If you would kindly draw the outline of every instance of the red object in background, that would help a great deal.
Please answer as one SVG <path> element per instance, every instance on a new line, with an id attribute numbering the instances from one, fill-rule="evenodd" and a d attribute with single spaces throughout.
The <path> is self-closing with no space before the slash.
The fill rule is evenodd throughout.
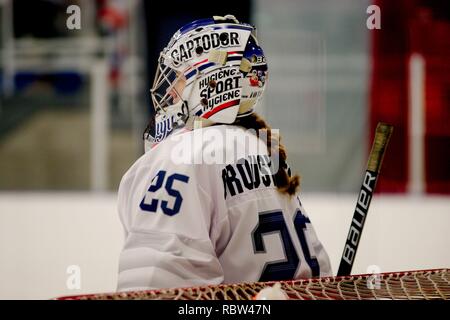
<path id="1" fill-rule="evenodd" d="M 381 30 L 371 30 L 372 40 L 372 71 L 370 101 L 370 113 L 371 141 L 378 121 L 382 121 L 394 125 L 394 132 L 384 162 L 377 188 L 377 192 L 406 192 L 409 180 L 408 172 L 410 163 L 408 157 L 409 131 L 409 72 L 408 67 L 411 54 L 418 53 L 422 55 L 425 61 L 425 161 L 425 191 L 431 193 L 450 194 L 450 15 L 449 0 L 422 1 L 418 0 L 378 0 L 375 4 L 381 8 Z M 447 12 L 447 16 L 441 14 Z"/>
<path id="2" fill-rule="evenodd" d="M 372 73 L 370 99 L 370 122 L 371 142 L 373 138 L 378 121 L 385 122 L 394 126 L 394 130 L 384 161 L 382 170 L 377 187 L 377 192 L 405 192 L 407 187 L 409 162 L 408 156 L 408 65 L 409 47 L 407 41 L 407 14 L 410 1 L 403 0 L 395 1 L 380 0 L 375 3 L 381 8 L 381 30 L 372 30 L 368 32 L 372 35 Z"/>
<path id="3" fill-rule="evenodd" d="M 421 24 L 423 35 L 421 52 L 424 57 L 426 65 L 426 80 L 425 84 L 426 104 L 426 114 L 425 155 L 426 191 L 429 193 L 441 193 L 450 194 L 450 20 L 442 21 L 432 19 L 425 29 L 425 23 Z"/>
<path id="4" fill-rule="evenodd" d="M 127 16 L 126 5 L 124 9 L 122 3 L 115 1 L 107 0 L 98 1 L 99 8 L 97 15 L 100 22 L 103 27 L 107 30 L 111 31 L 116 31 L 123 28 L 127 25 Z"/>

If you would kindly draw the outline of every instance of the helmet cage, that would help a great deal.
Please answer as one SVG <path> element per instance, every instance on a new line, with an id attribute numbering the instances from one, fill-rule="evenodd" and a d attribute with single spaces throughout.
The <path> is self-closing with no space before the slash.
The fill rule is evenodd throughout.
<path id="1" fill-rule="evenodd" d="M 158 113 L 166 110 L 167 107 L 173 105 L 181 99 L 182 99 L 182 94 L 176 86 L 179 81 L 182 81 L 183 74 L 175 70 L 163 62 L 165 58 L 161 53 L 155 76 L 153 85 L 150 91 L 155 112 Z"/>

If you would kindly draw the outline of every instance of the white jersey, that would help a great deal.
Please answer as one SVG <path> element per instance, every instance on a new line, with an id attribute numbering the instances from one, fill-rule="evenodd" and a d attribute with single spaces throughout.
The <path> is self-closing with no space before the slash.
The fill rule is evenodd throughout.
<path id="1" fill-rule="evenodd" d="M 308 217 L 302 207 L 298 195 L 290 196 L 279 192 L 266 165 L 269 159 L 266 144 L 254 135 L 239 127 L 228 125 L 219 125 L 191 131 L 179 130 L 138 159 L 123 177 L 119 188 L 118 203 L 119 214 L 125 230 L 125 244 L 120 256 L 119 269 L 118 291 L 183 287 L 229 283 L 293 279 L 332 275 L 329 258 L 317 237 Z M 247 142 L 257 146 L 257 150 L 249 150 Z M 221 157 L 225 161 L 217 161 Z"/>

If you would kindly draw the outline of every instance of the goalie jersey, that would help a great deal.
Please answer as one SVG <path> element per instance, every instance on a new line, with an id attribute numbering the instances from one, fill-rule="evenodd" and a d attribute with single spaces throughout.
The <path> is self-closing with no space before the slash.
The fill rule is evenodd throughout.
<path id="1" fill-rule="evenodd" d="M 123 177 L 119 187 L 118 200 L 119 215 L 125 231 L 125 241 L 119 263 L 118 291 L 139 290 L 210 285 L 229 283 L 296 279 L 331 275 L 329 257 L 318 239 L 297 194 L 292 196 L 278 192 L 269 168 L 271 163 L 265 142 L 243 128 L 229 125 L 218 125 L 190 131 L 179 129 L 138 159 Z"/>

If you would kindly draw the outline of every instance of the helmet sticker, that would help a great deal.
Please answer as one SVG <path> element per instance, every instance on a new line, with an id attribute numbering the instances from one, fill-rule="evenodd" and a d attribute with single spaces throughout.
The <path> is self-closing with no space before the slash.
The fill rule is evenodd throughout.
<path id="1" fill-rule="evenodd" d="M 263 87 L 265 83 L 266 79 L 266 71 L 253 69 L 251 73 L 249 73 L 249 80 L 250 86 L 255 87 Z"/>
<path id="2" fill-rule="evenodd" d="M 206 33 L 202 35 L 197 36 L 181 44 L 177 47 L 173 49 L 170 55 L 175 63 L 181 63 L 187 61 L 191 59 L 200 52 L 201 55 L 204 52 L 208 52 L 213 49 L 221 48 L 234 47 L 239 47 L 241 44 L 239 33 L 233 32 L 224 31 L 222 32 L 218 32 Z M 200 50 L 197 48 L 203 48 Z"/>
<path id="3" fill-rule="evenodd" d="M 227 101 L 240 98 L 240 83 L 241 75 L 239 70 L 235 68 L 228 68 L 224 69 L 220 69 L 209 76 L 199 81 L 200 96 L 207 102 L 203 106 L 203 112 L 208 111 L 225 101 Z"/>

